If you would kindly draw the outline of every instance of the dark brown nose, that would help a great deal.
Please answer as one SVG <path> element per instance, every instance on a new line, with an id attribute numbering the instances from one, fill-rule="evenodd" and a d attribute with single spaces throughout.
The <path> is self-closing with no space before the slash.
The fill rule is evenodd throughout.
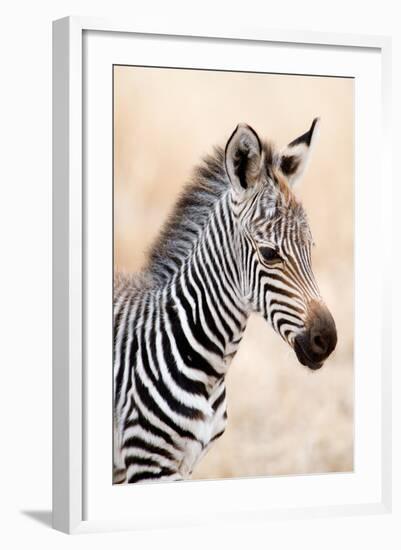
<path id="1" fill-rule="evenodd" d="M 334 324 L 334 321 L 331 316 L 331 321 L 323 323 L 320 321 L 314 323 L 309 332 L 310 346 L 312 353 L 325 359 L 335 348 L 337 341 L 337 337 L 336 328 Z"/>
<path id="2" fill-rule="evenodd" d="M 294 339 L 294 349 L 300 362 L 305 365 L 313 369 L 317 369 L 321 367 L 324 361 L 332 352 L 335 348 L 337 343 L 337 333 L 335 323 L 331 314 L 325 305 L 319 302 L 315 302 L 310 305 L 309 318 L 306 329 Z"/>

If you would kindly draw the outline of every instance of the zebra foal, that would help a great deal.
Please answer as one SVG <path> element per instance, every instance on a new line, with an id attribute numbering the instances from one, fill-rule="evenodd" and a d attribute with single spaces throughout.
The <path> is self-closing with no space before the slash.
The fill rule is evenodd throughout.
<path id="1" fill-rule="evenodd" d="M 147 265 L 138 277 L 115 275 L 114 304 L 114 460 L 113 477 L 115 484 L 159 480 L 178 480 L 187 478 L 209 447 L 224 431 L 227 420 L 225 378 L 229 365 L 238 348 L 251 312 L 258 312 L 294 350 L 299 361 L 311 369 L 318 370 L 336 346 L 337 338 L 334 320 L 322 300 L 311 267 L 312 236 L 304 209 L 293 193 L 292 187 L 304 172 L 316 134 L 318 119 L 308 131 L 280 151 L 262 140 L 251 127 L 241 123 L 230 137 L 224 150 L 218 147 L 195 171 L 192 183 L 186 187 L 150 253 Z"/>

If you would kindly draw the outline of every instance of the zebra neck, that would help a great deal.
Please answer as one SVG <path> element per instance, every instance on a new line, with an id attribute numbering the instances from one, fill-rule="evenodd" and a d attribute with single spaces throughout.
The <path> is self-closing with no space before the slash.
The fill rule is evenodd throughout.
<path id="1" fill-rule="evenodd" d="M 242 338 L 249 313 L 241 294 L 240 283 L 240 275 L 235 247 L 235 223 L 228 208 L 224 212 L 224 204 L 219 204 L 216 208 L 188 258 L 170 284 L 169 292 L 172 305 L 178 316 L 176 320 L 181 326 L 175 330 L 183 331 L 192 348 L 215 370 L 218 376 L 224 376 Z"/>

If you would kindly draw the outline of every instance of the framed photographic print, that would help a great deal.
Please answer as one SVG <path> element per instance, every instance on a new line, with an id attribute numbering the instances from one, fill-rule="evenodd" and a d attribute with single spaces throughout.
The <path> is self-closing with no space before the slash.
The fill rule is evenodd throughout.
<path id="1" fill-rule="evenodd" d="M 388 38 L 263 31 L 212 31 L 193 29 L 151 29 L 84 18 L 67 18 L 54 22 L 53 46 L 54 144 L 54 262 L 54 399 L 54 527 L 67 532 L 196 524 L 218 521 L 261 521 L 274 517 L 383 512 L 390 507 L 390 358 L 386 341 L 384 288 L 389 249 L 382 199 L 391 191 L 387 147 L 390 42 Z M 380 250 L 381 262 L 371 260 L 374 251 Z"/>

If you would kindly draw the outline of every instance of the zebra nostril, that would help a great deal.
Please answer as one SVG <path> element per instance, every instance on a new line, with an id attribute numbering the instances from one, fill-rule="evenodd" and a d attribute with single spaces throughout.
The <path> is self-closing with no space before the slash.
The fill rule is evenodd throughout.
<path id="1" fill-rule="evenodd" d="M 326 352 L 327 350 L 327 344 L 325 340 L 320 334 L 317 334 L 312 337 L 312 347 L 314 352 L 322 354 Z"/>

